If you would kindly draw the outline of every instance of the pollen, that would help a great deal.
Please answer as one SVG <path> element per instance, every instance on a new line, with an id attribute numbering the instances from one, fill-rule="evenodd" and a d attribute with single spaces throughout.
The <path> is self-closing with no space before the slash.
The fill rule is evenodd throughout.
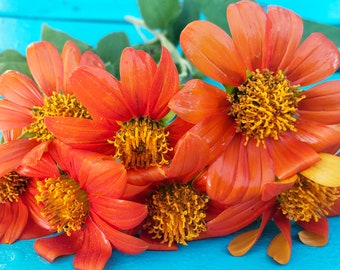
<path id="1" fill-rule="evenodd" d="M 208 201 L 207 197 L 197 192 L 188 184 L 173 184 L 163 186 L 154 192 L 153 192 L 149 201 L 148 202 L 148 216 L 144 226 L 153 239 L 161 239 L 163 243 L 167 243 L 169 247 L 175 242 L 180 244 L 187 245 L 187 241 L 197 238 L 201 232 L 206 231 L 206 210 Z"/>
<path id="2" fill-rule="evenodd" d="M 160 166 L 169 164 L 168 157 L 168 153 L 174 149 L 168 146 L 168 138 L 169 132 L 166 132 L 164 128 L 160 123 L 151 120 L 147 117 L 141 117 L 143 118 L 133 119 L 128 122 L 124 122 L 120 123 L 121 127 L 116 133 L 114 139 L 107 141 L 116 147 L 116 152 L 114 157 L 122 162 L 126 168 L 147 168 L 151 166 Z"/>
<path id="3" fill-rule="evenodd" d="M 301 175 L 299 175 L 296 183 L 290 188 L 284 192 L 279 195 L 278 199 L 280 206 L 282 212 L 288 219 L 296 221 L 304 221 L 308 222 L 313 219 L 316 222 L 322 217 L 327 215 L 329 210 L 336 200 L 340 197 L 338 189 L 335 187 L 329 187 L 318 184 L 307 178 Z"/>
<path id="4" fill-rule="evenodd" d="M 58 178 L 46 178 L 45 180 L 38 182 L 37 188 L 39 192 L 35 197 L 37 202 L 43 205 L 41 213 L 48 221 L 53 229 L 56 229 L 58 233 L 64 231 L 69 237 L 73 231 L 77 231 L 81 229 L 89 213 L 89 200 L 86 191 L 80 188 L 79 183 L 74 180 L 74 179 L 63 176 Z"/>
<path id="5" fill-rule="evenodd" d="M 13 172 L 8 173 L 0 178 L 0 203 L 5 203 L 7 202 L 11 203 L 13 202 L 17 202 L 21 194 L 24 193 L 27 189 L 28 182 L 30 179 L 29 177 L 25 177 L 13 171 Z"/>
<path id="6" fill-rule="evenodd" d="M 268 137 L 278 140 L 280 134 L 287 131 L 296 131 L 295 124 L 297 114 L 298 102 L 306 97 L 298 95 L 303 91 L 298 89 L 298 86 L 290 86 L 290 83 L 281 70 L 275 74 L 267 70 L 261 72 L 258 70 L 251 72 L 246 82 L 237 88 L 235 92 L 228 97 L 232 105 L 229 114 L 234 117 L 237 127 L 237 132 L 242 132 L 246 137 L 246 144 L 251 137 L 257 140 L 257 147 L 261 143 L 265 146 L 265 139 Z"/>
<path id="7" fill-rule="evenodd" d="M 86 108 L 81 104 L 73 94 L 68 94 L 56 93 L 54 92 L 50 97 L 45 96 L 43 106 L 37 106 L 33 107 L 32 113 L 32 117 L 33 121 L 29 126 L 25 128 L 25 132 L 29 134 L 31 139 L 35 139 L 42 142 L 49 141 L 54 139 L 54 135 L 49 132 L 44 122 L 44 116 L 54 116 L 71 117 L 91 119 L 90 115 Z"/>

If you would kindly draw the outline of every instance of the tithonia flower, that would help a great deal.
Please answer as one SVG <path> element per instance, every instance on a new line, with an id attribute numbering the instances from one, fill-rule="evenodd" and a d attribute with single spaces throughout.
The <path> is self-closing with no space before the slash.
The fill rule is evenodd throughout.
<path id="1" fill-rule="evenodd" d="M 228 249 L 235 256 L 241 256 L 248 252 L 260 237 L 268 221 L 272 218 L 281 231 L 278 235 L 273 238 L 268 248 L 268 255 L 281 264 L 285 264 L 289 262 L 292 250 L 291 227 L 292 221 L 297 223 L 304 229 L 298 233 L 298 237 L 304 244 L 312 246 L 323 246 L 327 244 L 328 240 L 328 224 L 327 217 L 335 202 L 340 198 L 340 194 L 338 189 L 340 185 L 340 158 L 331 154 L 319 153 L 321 160 L 309 168 L 284 181 L 278 181 L 269 184 L 265 187 L 272 190 L 265 194 L 271 194 L 278 193 L 277 197 L 276 204 L 272 207 L 265 210 L 262 215 L 260 228 L 245 232 L 239 235 L 230 242 Z"/>
<path id="2" fill-rule="evenodd" d="M 147 214 L 147 205 L 120 199 L 125 189 L 127 181 L 126 176 L 126 171 L 123 165 L 114 160 L 109 156 L 83 150 L 73 150 L 55 140 L 49 147 L 49 152 L 44 154 L 43 159 L 47 154 L 52 157 L 60 171 L 51 173 L 43 164 L 38 163 L 39 169 L 26 167 L 25 170 L 26 174 L 32 173 L 41 179 L 37 185 L 38 192 L 35 197 L 38 203 L 42 205 L 41 213 L 48 221 L 52 228 L 60 234 L 52 237 L 38 239 L 34 245 L 35 250 L 49 262 L 62 255 L 75 254 L 73 266 L 77 269 L 103 269 L 112 252 L 112 248 L 116 249 L 125 253 L 134 254 L 144 251 L 148 246 L 143 241 L 125 232 L 139 225 L 145 218 Z"/>
<path id="3" fill-rule="evenodd" d="M 225 91 L 199 80 L 190 80 L 170 101 L 169 106 L 180 118 L 197 125 L 190 131 L 198 134 L 207 142 L 211 150 L 207 184 L 208 195 L 224 204 L 232 204 L 238 201 L 245 201 L 261 191 L 265 183 L 272 182 L 275 178 L 286 179 L 307 168 L 320 160 L 318 152 L 339 144 L 340 134 L 329 126 L 340 122 L 340 81 L 331 81 L 319 84 L 303 92 L 300 87 L 316 83 L 332 74 L 338 69 L 340 61 L 338 48 L 321 33 L 313 33 L 300 45 L 303 29 L 303 21 L 294 13 L 281 7 L 269 6 L 267 14 L 258 3 L 250 1 L 240 1 L 227 6 L 227 16 L 232 38 L 220 28 L 208 21 L 195 21 L 187 25 L 181 34 L 180 41 L 184 52 L 190 61 L 206 75 L 224 85 Z"/>
<path id="4" fill-rule="evenodd" d="M 62 117 L 45 117 L 45 122 L 49 130 L 60 140 L 74 147 L 110 154 L 120 161 L 128 169 L 129 181 L 143 185 L 145 181 L 144 172 L 148 174 L 148 181 L 157 181 L 166 177 L 163 168 L 167 169 L 172 153 L 173 147 L 180 136 L 191 126 L 180 119 L 176 120 L 169 125 L 162 120 L 171 111 L 168 107 L 168 101 L 179 89 L 179 78 L 177 69 L 167 49 L 163 48 L 160 61 L 158 66 L 150 55 L 143 51 L 128 47 L 123 50 L 120 61 L 120 81 L 104 70 L 93 67 L 85 66 L 77 68 L 72 74 L 70 80 L 70 87 L 77 98 L 88 110 L 93 119 Z"/>
<path id="5" fill-rule="evenodd" d="M 50 228 L 47 222 L 45 222 L 40 214 L 40 208 L 36 203 L 34 197 L 37 192 L 36 186 L 38 182 L 36 178 L 26 176 L 17 170 L 22 160 L 21 152 L 29 151 L 30 147 L 29 142 L 16 145 L 9 154 L 7 150 L 11 147 L 11 143 L 14 137 L 21 134 L 21 130 L 4 131 L 3 134 L 4 143 L 0 145 L 0 152 L 8 153 L 0 156 L 1 169 L 0 170 L 0 243 L 10 244 L 19 239 L 26 239 L 39 237 L 51 233 Z"/>
<path id="6" fill-rule="evenodd" d="M 49 115 L 58 115 L 89 118 L 89 114 L 85 107 L 76 99 L 68 85 L 68 78 L 72 70 L 79 65 L 90 65 L 104 68 L 104 64 L 100 58 L 92 52 L 89 51 L 82 54 L 76 44 L 71 41 L 66 42 L 61 55 L 54 45 L 46 41 L 31 43 L 27 49 L 27 61 L 29 68 L 34 80 L 22 73 L 12 70 L 4 72 L 0 77 L 0 94 L 3 98 L 0 102 L 0 130 L 7 130 L 21 128 L 25 129 L 23 137 L 31 139 L 30 145 L 32 149 L 31 157 L 27 157 L 27 162 L 34 162 L 34 159 L 39 158 L 46 149 L 47 145 L 54 137 L 46 128 L 44 121 L 44 116 Z M 24 144 L 20 139 L 12 142 L 14 144 Z M 1 152 L 1 155 L 6 153 Z"/>

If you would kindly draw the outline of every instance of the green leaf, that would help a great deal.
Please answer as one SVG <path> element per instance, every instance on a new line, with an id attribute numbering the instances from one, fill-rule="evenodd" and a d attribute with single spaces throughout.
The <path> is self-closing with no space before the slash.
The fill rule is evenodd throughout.
<path id="1" fill-rule="evenodd" d="M 238 2 L 238 0 L 194 0 L 202 13 L 203 13 L 207 20 L 217 25 L 229 33 L 229 28 L 226 17 L 226 10 L 228 5 L 232 3 Z"/>
<path id="2" fill-rule="evenodd" d="M 159 62 L 161 55 L 162 48 L 161 44 L 159 40 L 156 40 L 156 41 L 149 43 L 135 45 L 134 48 L 138 50 L 143 50 L 147 52 L 155 61 L 157 63 Z"/>
<path id="3" fill-rule="evenodd" d="M 58 48 L 59 52 L 61 52 L 66 41 L 70 40 L 74 41 L 82 52 L 92 49 L 91 46 L 69 35 L 64 32 L 57 30 L 54 29 L 44 24 L 42 28 L 42 35 L 41 39 L 46 41 L 50 41 L 52 43 Z"/>
<path id="4" fill-rule="evenodd" d="M 179 37 L 181 32 L 185 27 L 186 25 L 192 21 L 200 19 L 199 18 L 200 13 L 195 1 L 196 0 L 184 0 L 182 4 L 182 10 L 180 14 L 176 20 L 169 24 L 169 25 L 166 32 L 167 34 L 167 38 L 176 46 L 179 42 Z"/>
<path id="5" fill-rule="evenodd" d="M 14 70 L 19 71 L 25 74 L 30 76 L 31 75 L 26 61 L 26 58 L 18 52 L 14 50 L 5 50 L 4 52 L 0 53 L 0 74 L 1 74 L 7 70 Z"/>
<path id="6" fill-rule="evenodd" d="M 320 32 L 322 33 L 335 43 L 337 47 L 340 47 L 340 27 L 319 23 L 312 21 L 304 19 L 303 21 L 304 23 L 304 34 L 303 38 L 305 38 L 314 32 Z"/>
<path id="7" fill-rule="evenodd" d="M 95 52 L 99 55 L 104 62 L 109 62 L 114 63 L 118 59 L 119 59 L 122 52 L 124 48 L 130 46 L 130 43 L 127 35 L 123 32 L 114 32 L 104 37 L 98 42 L 97 47 Z"/>
<path id="8" fill-rule="evenodd" d="M 181 11 L 181 7 L 178 0 L 138 0 L 138 3 L 141 14 L 147 26 L 151 29 L 155 29 L 159 28 L 160 29 L 165 30 L 170 22 L 176 19 L 179 15 Z"/>

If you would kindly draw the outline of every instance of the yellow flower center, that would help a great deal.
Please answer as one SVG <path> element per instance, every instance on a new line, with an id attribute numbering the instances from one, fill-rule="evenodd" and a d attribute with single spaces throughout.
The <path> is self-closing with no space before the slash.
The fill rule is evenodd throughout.
<path id="1" fill-rule="evenodd" d="M 49 141 L 54 139 L 54 136 L 48 130 L 44 122 L 44 116 L 56 116 L 71 117 L 91 119 L 90 115 L 86 108 L 78 101 L 74 95 L 70 94 L 65 95 L 61 93 L 54 93 L 49 97 L 45 96 L 43 106 L 35 106 L 33 109 L 32 122 L 29 126 L 25 128 L 25 132 L 30 135 L 29 137 L 38 141 Z"/>
<path id="2" fill-rule="evenodd" d="M 90 206 L 86 191 L 82 190 L 79 185 L 74 179 L 62 176 L 58 178 L 47 178 L 43 181 L 38 182 L 37 188 L 40 193 L 35 196 L 38 203 L 42 203 L 43 207 L 41 213 L 49 222 L 52 228 L 57 230 L 58 233 L 64 231 L 69 236 L 71 235 L 71 231 L 76 231 L 81 229 L 88 215 Z"/>
<path id="3" fill-rule="evenodd" d="M 201 232 L 206 230 L 206 224 L 205 220 L 206 216 L 206 211 L 208 199 L 207 197 L 196 192 L 190 185 L 184 184 L 174 184 L 164 186 L 152 193 L 150 200 L 148 202 L 148 216 L 144 228 L 151 234 L 153 239 L 162 239 L 162 243 L 168 243 L 169 247 L 174 242 L 186 245 L 186 241 L 189 241 L 198 237 Z"/>
<path id="4" fill-rule="evenodd" d="M 229 100 L 232 105 L 229 113 L 233 116 L 237 125 L 237 132 L 242 132 L 246 137 L 246 143 L 252 137 L 257 140 L 257 146 L 261 143 L 265 146 L 264 139 L 270 137 L 276 140 L 279 138 L 279 134 L 288 130 L 292 131 L 296 131 L 294 124 L 296 120 L 296 114 L 298 102 L 305 97 L 297 97 L 301 92 L 297 86 L 290 86 L 289 82 L 282 71 L 278 71 L 276 75 L 265 69 L 261 74 L 259 70 L 254 71 L 256 72 L 252 72 L 245 83 L 237 88 L 236 91 L 229 96 Z"/>
<path id="5" fill-rule="evenodd" d="M 113 144 L 116 148 L 115 158 L 119 159 L 124 164 L 126 168 L 134 168 L 138 167 L 147 168 L 151 166 L 158 166 L 165 165 L 169 163 L 167 156 L 168 152 L 173 150 L 168 145 L 168 138 L 169 132 L 166 132 L 160 123 L 151 120 L 147 117 L 143 117 L 138 119 L 133 119 L 128 122 L 124 122 L 120 123 L 121 127 L 115 134 L 114 140 L 109 140 L 108 142 Z"/>
<path id="6" fill-rule="evenodd" d="M 5 175 L 0 178 L 0 203 L 13 202 L 17 202 L 21 194 L 27 190 L 27 185 L 30 178 L 22 176 L 19 174 L 13 171 Z"/>
<path id="7" fill-rule="evenodd" d="M 291 220 L 298 221 L 304 221 L 309 222 L 312 218 L 316 222 L 323 216 L 327 215 L 330 208 L 334 203 L 340 196 L 337 187 L 329 187 L 318 184 L 307 178 L 299 174 L 298 176 L 297 182 L 290 188 L 278 196 L 279 201 L 281 210 L 284 215 Z"/>

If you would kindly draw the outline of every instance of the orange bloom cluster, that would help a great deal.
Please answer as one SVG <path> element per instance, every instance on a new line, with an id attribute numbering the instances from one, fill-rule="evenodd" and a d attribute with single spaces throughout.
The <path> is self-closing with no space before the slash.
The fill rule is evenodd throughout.
<path id="1" fill-rule="evenodd" d="M 279 263 L 288 263 L 292 250 L 291 223 L 296 222 L 305 229 L 298 236 L 303 243 L 315 246 L 325 245 L 328 240 L 328 215 L 339 215 L 340 157 L 335 155 L 340 145 L 340 81 L 320 82 L 333 74 L 340 67 L 340 54 L 337 47 L 321 33 L 313 33 L 302 42 L 303 26 L 301 18 L 291 11 L 270 5 L 267 12 L 255 2 L 244 0 L 229 5 L 226 13 L 231 36 L 209 21 L 194 21 L 186 26 L 180 35 L 180 44 L 186 57 L 206 76 L 219 83 L 219 87 L 198 79 L 188 80 L 181 87 L 177 68 L 167 48 L 163 47 L 158 64 L 147 52 L 129 47 L 124 49 L 120 58 L 119 79 L 106 71 L 103 61 L 91 51 L 83 53 L 69 40 L 60 54 L 52 43 L 44 41 L 31 44 L 27 50 L 27 61 L 32 77 L 10 70 L 0 75 L 0 128 L 3 138 L 0 148 L 0 242 L 6 244 L 20 239 L 37 238 L 34 249 L 49 262 L 62 255 L 74 254 L 74 267 L 78 269 L 103 269 L 114 249 L 131 255 L 148 250 L 176 250 L 178 244 L 187 245 L 190 241 L 227 235 L 242 229 L 261 216 L 261 227 L 239 235 L 229 243 L 228 249 L 232 255 L 241 256 L 254 246 L 268 222 L 273 220 L 281 231 L 268 246 L 268 254 Z"/>

